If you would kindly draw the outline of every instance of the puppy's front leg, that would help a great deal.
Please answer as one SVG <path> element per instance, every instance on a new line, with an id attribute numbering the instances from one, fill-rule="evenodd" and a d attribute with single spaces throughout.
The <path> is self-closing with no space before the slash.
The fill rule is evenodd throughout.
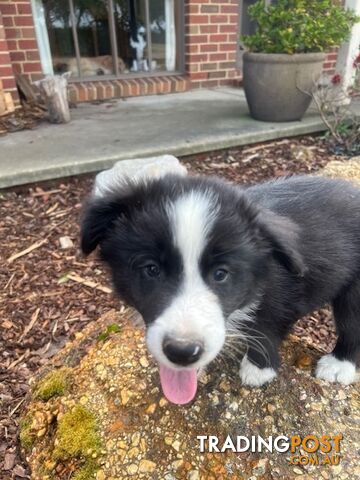
<path id="1" fill-rule="evenodd" d="M 276 376 L 280 361 L 278 351 L 278 347 L 280 343 L 280 338 L 269 332 L 265 326 L 256 322 L 253 326 L 246 329 L 246 338 L 248 345 L 248 350 L 241 362 L 240 371 L 240 377 L 243 384 L 255 387 L 259 387 L 273 380 Z"/>

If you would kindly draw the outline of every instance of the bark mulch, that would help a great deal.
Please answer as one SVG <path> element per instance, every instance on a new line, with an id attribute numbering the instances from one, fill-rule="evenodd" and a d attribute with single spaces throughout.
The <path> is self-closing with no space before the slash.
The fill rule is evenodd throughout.
<path id="1" fill-rule="evenodd" d="M 108 273 L 94 256 L 84 259 L 79 251 L 78 241 L 79 229 L 79 218 L 83 201 L 91 187 L 94 176 L 88 175 L 3 191 L 0 195 L 0 230 L 1 234 L 0 255 L 2 265 L 0 272 L 0 383 L 0 479 L 31 478 L 17 451 L 18 416 L 27 391 L 29 378 L 57 352 L 75 333 L 110 309 L 119 307 L 119 302 L 112 296 Z M 316 172 L 336 157 L 328 153 L 320 137 L 304 137 L 296 139 L 290 139 L 187 157 L 182 160 L 192 172 L 218 175 L 239 183 L 252 183 L 283 175 Z M 329 348 L 334 337 L 329 310 L 325 309 L 299 322 L 296 332 L 308 338 L 323 349 Z"/>

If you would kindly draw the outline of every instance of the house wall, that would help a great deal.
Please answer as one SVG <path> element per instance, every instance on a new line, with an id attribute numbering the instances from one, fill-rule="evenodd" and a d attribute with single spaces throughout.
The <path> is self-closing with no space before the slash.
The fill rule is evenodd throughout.
<path id="1" fill-rule="evenodd" d="M 8 47 L 8 51 L 12 66 L 14 72 L 26 74 L 32 82 L 42 77 L 42 73 L 32 13 L 30 0 L 0 0 L 0 12 L 2 15 L 4 29 Z"/>
<path id="2" fill-rule="evenodd" d="M 0 78 L 2 81 L 2 85 L 5 91 L 11 92 L 14 99 L 17 104 L 19 101 L 14 74 L 13 67 L 11 61 L 8 44 L 6 37 L 5 26 L 4 28 L 3 17 L 0 10 Z"/>
<path id="3" fill-rule="evenodd" d="M 213 87 L 233 83 L 234 79 L 241 77 L 236 64 L 239 33 L 239 19 L 240 9 L 238 0 L 191 0 L 187 2 L 185 22 L 186 27 L 185 38 L 186 70 L 191 82 L 191 88 L 204 87 Z"/>
<path id="4" fill-rule="evenodd" d="M 240 10 L 238 0 L 185 0 L 185 33 L 184 40 L 185 72 L 180 75 L 158 76 L 143 78 L 129 78 L 113 80 L 104 80 L 72 82 L 69 87 L 70 100 L 74 102 L 88 101 L 118 97 L 126 97 L 151 94 L 160 94 L 185 91 L 190 88 L 214 87 L 241 82 L 241 73 L 237 66 L 238 31 Z M 6 90 L 12 92 L 15 100 L 18 101 L 14 77 L 15 72 L 24 73 L 32 81 L 41 78 L 42 73 L 32 13 L 30 0 L 0 0 L 0 74 Z M 328 54 L 324 67 L 326 71 L 333 72 L 336 64 L 337 52 L 334 50 Z"/>

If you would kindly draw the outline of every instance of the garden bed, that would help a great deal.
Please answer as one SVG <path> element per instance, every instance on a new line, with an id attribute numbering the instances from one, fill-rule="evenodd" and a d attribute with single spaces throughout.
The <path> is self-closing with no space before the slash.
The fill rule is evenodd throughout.
<path id="1" fill-rule="evenodd" d="M 3 191 L 0 198 L 0 226 L 3 240 L 0 246 L 3 263 L 0 275 L 1 285 L 0 325 L 2 333 L 0 348 L 1 361 L 0 382 L 0 419 L 1 425 L 0 464 L 5 460 L 6 471 L 0 474 L 0 479 L 26 478 L 26 468 L 16 454 L 18 417 L 24 397 L 28 389 L 28 379 L 77 332 L 112 308 L 119 308 L 119 302 L 113 298 L 107 272 L 94 256 L 84 260 L 78 249 L 79 221 L 82 202 L 90 190 L 94 176 L 88 175 Z M 184 163 L 192 172 L 218 175 L 239 183 L 253 183 L 274 177 L 298 173 L 315 173 L 337 156 L 329 155 L 320 137 L 303 137 L 199 155 L 183 158 Z M 304 336 L 321 350 L 328 350 L 335 338 L 329 310 L 325 309 L 302 320 L 296 328 L 296 333 Z M 321 327 L 314 330 L 312 325 L 320 319 Z"/>

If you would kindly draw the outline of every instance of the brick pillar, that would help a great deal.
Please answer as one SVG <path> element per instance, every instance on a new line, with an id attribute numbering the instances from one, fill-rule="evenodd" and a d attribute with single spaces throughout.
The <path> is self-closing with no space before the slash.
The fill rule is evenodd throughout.
<path id="1" fill-rule="evenodd" d="M 4 26 L 12 65 L 15 72 L 26 74 L 31 82 L 42 77 L 42 71 L 35 31 L 30 0 L 0 0 L 0 12 L 2 13 Z"/>
<path id="2" fill-rule="evenodd" d="M 2 15 L 0 10 L 0 77 L 4 90 L 11 93 L 15 104 L 19 103 L 18 91 L 17 91 L 13 68 L 11 62 L 8 44 L 6 39 L 5 32 Z"/>
<path id="3" fill-rule="evenodd" d="M 238 0 L 187 0 L 186 5 L 185 28 L 186 70 L 191 82 L 191 87 L 214 87 L 227 84 L 232 84 L 240 75 L 236 64 L 239 39 L 239 19 L 240 9 Z"/>

